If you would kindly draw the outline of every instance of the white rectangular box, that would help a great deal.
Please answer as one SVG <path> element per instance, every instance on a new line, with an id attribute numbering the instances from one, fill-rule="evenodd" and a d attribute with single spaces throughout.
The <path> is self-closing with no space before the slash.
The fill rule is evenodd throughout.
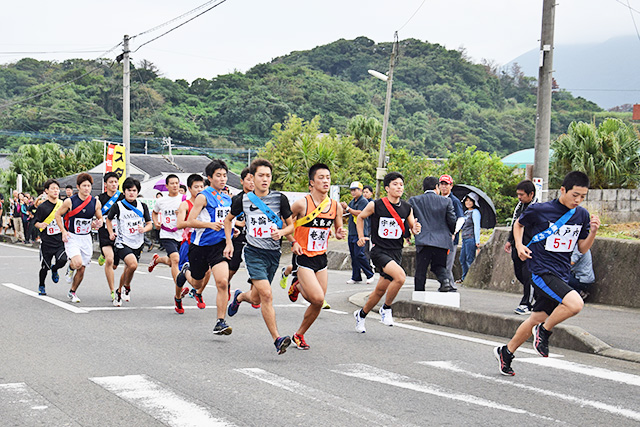
<path id="1" fill-rule="evenodd" d="M 413 291 L 412 296 L 413 301 L 459 308 L 460 306 L 460 294 L 457 292 L 449 292 L 417 291 Z"/>

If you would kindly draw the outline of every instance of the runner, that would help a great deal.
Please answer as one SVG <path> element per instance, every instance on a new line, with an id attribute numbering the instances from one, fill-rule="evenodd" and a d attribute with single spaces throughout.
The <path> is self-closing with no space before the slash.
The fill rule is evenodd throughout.
<path id="1" fill-rule="evenodd" d="M 130 287 L 133 276 L 137 268 L 141 252 L 144 245 L 144 233 L 152 229 L 151 219 L 146 204 L 136 200 L 141 187 L 140 182 L 136 179 L 129 177 L 123 183 L 123 187 L 125 198 L 115 204 L 109 211 L 106 223 L 110 239 L 115 240 L 116 256 L 123 261 L 125 265 L 113 303 L 117 307 L 122 306 L 122 301 L 129 302 L 131 289 Z M 112 221 L 117 217 L 117 232 L 115 234 Z M 122 293 L 124 287 L 124 296 Z"/>
<path id="2" fill-rule="evenodd" d="M 57 181 L 49 179 L 43 185 L 47 200 L 38 206 L 35 216 L 35 225 L 41 232 L 41 239 L 40 254 L 41 268 L 39 274 L 39 295 L 46 295 L 45 280 L 48 270 L 51 270 L 51 278 L 54 283 L 58 283 L 59 279 L 59 275 L 58 270 L 62 268 L 67 262 L 67 257 L 62 239 L 61 231 L 55 220 L 55 212 L 61 207 L 63 202 L 59 198 L 59 193 L 60 189 Z M 52 263 L 54 256 L 56 261 Z"/>
<path id="3" fill-rule="evenodd" d="M 247 244 L 244 249 L 245 261 L 253 289 L 243 294 L 238 288 L 234 293 L 233 299 L 228 308 L 229 317 L 235 315 L 242 301 L 247 301 L 253 304 L 261 304 L 262 316 L 274 342 L 278 354 L 283 354 L 291 343 L 290 336 L 280 336 L 277 327 L 274 307 L 272 301 L 271 283 L 278 268 L 281 255 L 281 238 L 293 232 L 294 227 L 289 202 L 285 195 L 277 191 L 270 191 L 269 187 L 272 179 L 272 164 L 265 159 L 256 159 L 251 163 L 250 173 L 253 177 L 255 190 L 235 200 L 230 212 L 225 219 L 226 246 L 224 253 L 226 257 L 232 257 L 234 249 L 232 241 L 232 220 L 244 211 L 247 225 Z"/>
<path id="4" fill-rule="evenodd" d="M 147 270 L 151 273 L 158 263 L 168 265 L 171 269 L 171 273 L 175 283 L 179 270 L 179 246 L 182 240 L 182 231 L 177 228 L 177 212 L 183 200 L 183 195 L 179 194 L 180 182 L 178 176 L 171 174 L 166 177 L 165 181 L 168 192 L 168 196 L 157 199 L 152 213 L 152 217 L 155 227 L 160 230 L 160 246 L 166 250 L 167 256 L 160 257 L 157 253 L 154 254 Z"/>
<path id="5" fill-rule="evenodd" d="M 515 334 L 508 344 L 494 349 L 494 355 L 498 361 L 500 373 L 509 376 L 515 375 L 511 365 L 516 350 L 533 334 L 533 347 L 542 357 L 549 357 L 548 340 L 553 328 L 565 320 L 576 315 L 582 310 L 584 303 L 579 293 L 569 286 L 572 253 L 576 245 L 581 253 L 585 253 L 591 248 L 601 221 L 596 214 L 590 217 L 587 210 L 579 206 L 588 193 L 589 179 L 585 173 L 573 171 L 566 175 L 561 186 L 559 198 L 552 201 L 530 205 L 515 223 L 513 230 L 516 248 L 520 259 L 525 261 L 530 272 L 529 282 L 534 288 L 535 302 L 530 316 L 518 328 Z M 526 247 L 523 243 L 524 229 L 530 229 L 532 237 L 531 241 Z"/>
<path id="6" fill-rule="evenodd" d="M 369 296 L 363 308 L 354 312 L 354 316 L 356 320 L 356 332 L 366 333 L 365 319 L 368 314 L 386 293 L 385 302 L 379 310 L 381 321 L 384 325 L 393 326 L 391 305 L 406 279 L 406 275 L 401 265 L 402 261 L 403 236 L 407 227 L 415 234 L 419 234 L 421 230 L 421 224 L 414 220 L 412 209 L 409 203 L 400 199 L 404 191 L 404 177 L 398 172 L 390 172 L 384 177 L 383 184 L 388 196 L 369 203 L 360 215 L 359 220 L 371 216 L 371 239 L 372 243 L 371 260 L 380 274 L 380 278 L 374 291 Z M 358 221 L 357 226 L 360 248 L 366 244 L 363 221 Z"/>
<path id="7" fill-rule="evenodd" d="M 331 175 L 328 166 L 324 164 L 318 163 L 312 166 L 309 171 L 310 194 L 294 203 L 291 210 L 295 221 L 295 229 L 294 236 L 288 236 L 289 240 L 294 239 L 292 246 L 292 251 L 296 256 L 298 284 L 291 284 L 289 295 L 295 294 L 296 300 L 298 291 L 310 304 L 306 310 L 301 324 L 292 338 L 298 349 L 306 350 L 311 347 L 306 343 L 304 335 L 319 315 L 325 301 L 328 280 L 327 259 L 326 254 L 331 227 L 334 226 L 336 238 L 342 240 L 345 236 L 345 231 L 342 227 L 342 208 L 336 201 L 329 199 L 328 194 L 331 183 Z"/>
<path id="8" fill-rule="evenodd" d="M 175 283 L 176 283 L 174 300 L 175 304 L 175 311 L 179 314 L 184 314 L 184 309 L 182 305 L 182 298 L 189 293 L 189 288 L 183 285 L 188 282 L 193 286 L 193 281 L 189 269 L 190 265 L 188 261 L 189 244 L 191 237 L 192 229 L 186 226 L 186 222 L 193 205 L 198 194 L 204 190 L 204 178 L 198 174 L 191 174 L 187 180 L 188 190 L 191 197 L 180 204 L 177 214 L 177 228 L 182 230 L 182 240 L 179 251 L 180 257 L 178 266 L 180 270 L 176 278 Z M 210 276 L 210 270 L 206 271 L 204 279 L 204 283 L 208 283 Z M 195 299 L 195 289 L 192 289 L 191 297 Z"/>
<path id="9" fill-rule="evenodd" d="M 229 259 L 224 258 L 225 241 L 224 220 L 230 211 L 231 199 L 228 195 L 221 193 L 226 184 L 228 168 L 225 162 L 221 160 L 213 160 L 206 168 L 205 172 L 210 183 L 196 198 L 187 220 L 186 225 L 195 229 L 192 233 L 188 256 L 190 261 L 190 272 L 193 279 L 193 285 L 198 308 L 203 309 L 207 306 L 203 301 L 202 294 L 207 284 L 205 280 L 206 273 L 210 268 L 216 282 L 217 292 L 216 304 L 217 312 L 217 322 L 212 333 L 219 335 L 230 335 L 233 329 L 227 325 L 224 318 L 229 297 L 228 282 L 228 265 Z"/>
<path id="10" fill-rule="evenodd" d="M 73 303 L 82 302 L 75 293 L 83 279 L 86 266 L 90 264 L 93 251 L 91 232 L 92 228 L 96 229 L 102 226 L 103 220 L 100 201 L 90 195 L 93 182 L 91 175 L 87 173 L 82 173 L 76 178 L 78 193 L 67 198 L 56 212 L 55 217 L 56 222 L 61 229 L 62 238 L 69 263 L 66 278 L 71 287 L 67 295 Z M 94 222 L 93 216 L 97 218 Z"/>
<path id="11" fill-rule="evenodd" d="M 106 278 L 108 283 L 112 301 L 115 297 L 114 280 L 114 272 L 120 260 L 114 256 L 114 242 L 109 238 L 109 234 L 105 223 L 98 231 L 99 243 L 101 254 L 98 260 L 99 265 L 104 265 Z M 104 218 L 113 205 L 124 198 L 124 194 L 118 190 L 119 178 L 117 174 L 113 172 L 107 172 L 104 176 L 104 180 L 106 191 L 98 196 L 101 206 L 101 212 Z"/>

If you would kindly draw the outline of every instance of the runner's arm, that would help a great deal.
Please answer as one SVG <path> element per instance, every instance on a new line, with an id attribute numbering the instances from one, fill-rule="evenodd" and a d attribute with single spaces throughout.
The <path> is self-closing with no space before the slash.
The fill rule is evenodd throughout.
<path id="1" fill-rule="evenodd" d="M 66 198 L 61 207 L 56 211 L 55 215 L 56 222 L 60 228 L 64 239 L 67 233 L 67 231 L 64 222 L 63 217 L 71 208 L 71 198 Z"/>
<path id="2" fill-rule="evenodd" d="M 420 234 L 421 230 L 421 225 L 419 221 L 414 217 L 413 213 L 412 209 L 407 219 L 407 224 L 414 235 L 419 234 Z"/>
<path id="3" fill-rule="evenodd" d="M 156 228 L 160 228 L 161 226 L 161 224 L 159 218 L 159 213 L 155 211 L 155 207 L 154 210 L 152 212 L 152 221 Z"/>
<path id="4" fill-rule="evenodd" d="M 513 232 L 516 248 L 519 257 L 523 262 L 527 259 L 531 259 L 531 250 L 522 244 L 522 240 L 524 231 L 524 227 L 518 220 L 514 223 Z"/>
<path id="5" fill-rule="evenodd" d="M 186 227 L 199 228 L 209 228 L 214 229 L 214 222 L 209 222 L 201 221 L 197 219 L 198 216 L 202 210 L 206 205 L 206 197 L 200 193 L 196 198 L 193 206 L 189 214 L 189 216 L 186 222 Z"/>
<path id="6" fill-rule="evenodd" d="M 584 239 L 578 241 L 578 247 L 579 251 L 583 254 L 587 252 L 591 247 L 595 239 L 597 231 L 600 226 L 600 218 L 596 215 L 591 215 L 589 235 Z"/>
<path id="7" fill-rule="evenodd" d="M 96 229 L 101 227 L 104 221 L 101 209 L 102 209 L 102 206 L 100 201 L 96 197 L 96 207 L 95 216 L 97 219 L 95 226 Z"/>
<path id="8" fill-rule="evenodd" d="M 184 201 L 180 203 L 177 213 L 177 228 L 179 229 L 183 229 L 188 227 L 187 224 L 187 220 L 182 218 L 185 218 L 185 214 L 187 210 L 188 205 L 186 201 Z"/>
<path id="9" fill-rule="evenodd" d="M 336 238 L 340 240 L 345 238 L 345 234 L 346 232 L 344 228 L 343 227 L 343 214 L 342 207 L 338 202 L 337 207 L 336 214 L 336 218 L 334 222 L 334 228 L 336 236 Z"/>

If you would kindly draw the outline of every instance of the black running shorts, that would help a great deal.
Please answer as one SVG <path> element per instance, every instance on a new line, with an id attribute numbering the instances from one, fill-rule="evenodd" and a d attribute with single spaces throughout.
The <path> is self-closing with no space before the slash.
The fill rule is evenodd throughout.
<path id="1" fill-rule="evenodd" d="M 374 245 L 370 252 L 370 257 L 372 262 L 380 276 L 389 280 L 394 280 L 391 276 L 383 272 L 384 267 L 390 262 L 393 261 L 397 263 L 400 267 L 402 264 L 402 249 L 383 249 L 376 245 Z"/>
<path id="2" fill-rule="evenodd" d="M 554 274 L 550 273 L 544 273 L 539 275 L 531 274 L 529 282 L 534 288 L 534 295 L 535 301 L 532 308 L 532 312 L 544 312 L 550 315 L 555 308 L 560 304 L 566 295 L 574 289 L 561 279 Z"/>
<path id="3" fill-rule="evenodd" d="M 189 246 L 189 258 L 191 275 L 193 279 L 198 280 L 203 279 L 207 271 L 212 267 L 222 262 L 226 262 L 229 263 L 229 260 L 222 255 L 226 246 L 226 241 L 223 240 L 215 245 L 203 246 L 199 246 L 192 243 Z"/>

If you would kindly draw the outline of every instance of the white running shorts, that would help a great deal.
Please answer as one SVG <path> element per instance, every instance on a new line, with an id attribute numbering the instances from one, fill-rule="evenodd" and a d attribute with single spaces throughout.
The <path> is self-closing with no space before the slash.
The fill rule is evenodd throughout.
<path id="1" fill-rule="evenodd" d="M 72 233 L 68 233 L 68 242 L 65 243 L 65 249 L 69 261 L 75 256 L 81 255 L 82 259 L 82 266 L 89 266 L 93 252 L 93 246 L 92 239 L 90 234 L 84 235 L 77 235 Z"/>

